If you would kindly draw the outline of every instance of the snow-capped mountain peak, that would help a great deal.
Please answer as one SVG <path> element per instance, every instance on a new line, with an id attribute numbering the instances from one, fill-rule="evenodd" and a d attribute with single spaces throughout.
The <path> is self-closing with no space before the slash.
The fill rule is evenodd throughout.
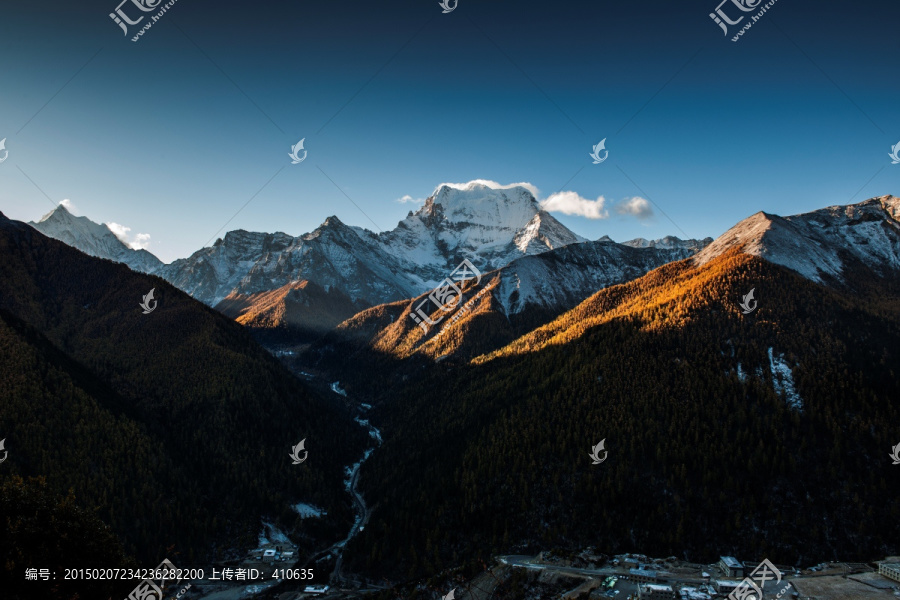
<path id="1" fill-rule="evenodd" d="M 375 304 L 416 296 L 428 290 L 449 275 L 463 259 L 468 259 L 483 272 L 504 266 L 515 259 L 587 240 L 572 232 L 540 207 L 529 184 L 502 185 L 477 179 L 466 184 L 444 184 L 437 186 L 423 206 L 400 221 L 395 229 L 377 234 L 362 228 L 349 226 L 333 215 L 312 232 L 296 237 L 281 233 L 275 234 L 229 232 L 222 242 L 166 266 L 160 274 L 177 286 L 213 306 L 232 293 L 250 294 L 279 288 L 292 281 L 308 280 L 322 286 L 334 286 L 342 290 L 354 301 Z"/>
<path id="2" fill-rule="evenodd" d="M 524 255 L 533 255 L 570 244 L 587 240 L 569 230 L 551 215 L 542 210 L 533 193 L 533 187 L 526 184 L 505 186 L 477 179 L 466 184 L 443 184 L 438 186 L 422 207 L 399 223 L 397 228 L 382 235 L 381 239 L 399 259 L 424 271 L 423 278 L 428 281 L 437 281 L 446 275 L 446 271 L 464 258 L 468 258 L 481 270 L 501 267 Z"/>
<path id="3" fill-rule="evenodd" d="M 82 235 L 86 237 L 100 238 L 111 232 L 106 226 L 91 221 L 86 217 L 79 217 L 71 214 L 64 204 L 59 204 L 51 211 L 46 214 L 36 223 L 32 223 L 32 225 L 41 225 L 49 230 L 58 231 L 67 231 L 74 235 Z"/>
<path id="4" fill-rule="evenodd" d="M 713 241 L 712 238 L 706 238 L 702 240 L 683 240 L 674 236 L 667 236 L 654 240 L 648 240 L 644 238 L 637 238 L 624 242 L 623 245 L 629 246 L 635 248 L 655 248 L 668 250 L 677 249 L 687 250 L 693 252 L 698 252 L 707 245 Z"/>
<path id="5" fill-rule="evenodd" d="M 888 195 L 870 199 L 856 204 L 832 206 L 807 213 L 786 217 L 759 212 L 738 223 L 695 256 L 695 260 L 700 266 L 732 248 L 739 248 L 745 253 L 757 256 L 794 270 L 810 280 L 821 283 L 828 279 L 844 281 L 844 270 L 850 260 L 857 260 L 878 272 L 900 269 L 900 198 Z"/>
<path id="6" fill-rule="evenodd" d="M 62 203 L 37 221 L 29 224 L 46 236 L 56 239 L 76 248 L 89 255 L 127 264 L 136 271 L 152 273 L 164 264 L 151 253 L 142 249 L 132 249 L 119 239 L 107 225 L 95 223 L 86 217 L 72 215 Z"/>
<path id="7" fill-rule="evenodd" d="M 530 191 L 523 187 L 501 188 L 493 188 L 483 183 L 471 182 L 461 189 L 445 184 L 437 188 L 419 212 L 426 216 L 438 212 L 443 220 L 451 224 L 480 225 L 493 225 L 509 227 L 517 229 L 524 227 L 540 210 L 536 200 Z"/>

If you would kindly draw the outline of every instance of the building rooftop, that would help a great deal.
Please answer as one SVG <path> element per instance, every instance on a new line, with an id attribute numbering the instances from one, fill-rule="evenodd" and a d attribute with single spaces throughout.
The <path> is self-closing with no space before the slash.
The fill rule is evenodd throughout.
<path id="1" fill-rule="evenodd" d="M 734 557 L 730 556 L 723 556 L 719 558 L 725 565 L 731 568 L 742 568 L 742 564 Z"/>

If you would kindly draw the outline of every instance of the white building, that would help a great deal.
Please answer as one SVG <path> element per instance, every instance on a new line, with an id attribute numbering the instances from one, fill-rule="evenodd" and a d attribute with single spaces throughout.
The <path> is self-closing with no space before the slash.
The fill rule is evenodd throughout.
<path id="1" fill-rule="evenodd" d="M 879 574 L 896 582 L 900 582 L 900 563 L 893 563 L 881 562 L 879 565 Z"/>
<path id="2" fill-rule="evenodd" d="M 732 580 L 720 579 L 714 581 L 713 584 L 716 591 L 720 594 L 726 595 L 735 590 L 742 582 L 738 580 Z"/>
<path id="3" fill-rule="evenodd" d="M 676 598 L 675 593 L 672 587 L 668 585 L 650 584 L 644 584 L 639 587 L 639 598 L 642 600 L 673 600 Z"/>
<path id="4" fill-rule="evenodd" d="M 723 569 L 727 577 L 738 578 L 742 578 L 744 575 L 743 565 L 735 558 L 730 556 L 720 556 L 719 566 Z"/>
<path id="5" fill-rule="evenodd" d="M 331 587 L 327 585 L 311 585 L 304 588 L 304 593 L 317 595 L 321 595 L 327 593 Z"/>
<path id="6" fill-rule="evenodd" d="M 276 550 L 272 549 L 266 549 L 263 554 L 262 559 L 265 562 L 274 562 L 276 559 Z"/>

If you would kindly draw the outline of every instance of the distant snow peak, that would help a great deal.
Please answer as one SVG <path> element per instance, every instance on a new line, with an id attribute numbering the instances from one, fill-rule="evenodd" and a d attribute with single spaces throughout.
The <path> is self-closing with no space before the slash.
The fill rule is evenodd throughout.
<path id="1" fill-rule="evenodd" d="M 71 202 L 62 201 L 54 209 L 45 214 L 39 219 L 38 223 L 44 223 L 50 221 L 67 221 L 75 216 L 68 210 L 72 206 Z"/>
<path id="2" fill-rule="evenodd" d="M 783 354 L 775 355 L 771 346 L 768 350 L 768 354 L 773 381 L 773 385 L 776 392 L 784 398 L 788 406 L 793 409 L 799 411 L 803 411 L 803 400 L 795 388 L 791 368 L 785 359 Z"/>
<path id="3" fill-rule="evenodd" d="M 706 238 L 702 240 L 693 239 L 683 240 L 674 236 L 667 236 L 662 238 L 653 240 L 648 240 L 644 238 L 637 238 L 624 242 L 623 245 L 635 248 L 653 248 L 670 250 L 677 249 L 688 250 L 695 253 L 700 251 L 712 242 L 712 238 Z"/>
<path id="4" fill-rule="evenodd" d="M 847 258 L 859 261 L 877 272 L 900 271 L 900 224 L 896 221 L 900 215 L 900 198 L 889 195 L 870 199 L 856 204 L 833 206 L 803 214 L 785 217 L 759 212 L 738 223 L 723 234 L 695 257 L 696 264 L 702 265 L 733 248 L 793 270 L 811 281 L 824 284 L 828 278 L 843 282 Z"/>
<path id="5" fill-rule="evenodd" d="M 96 223 L 85 217 L 72 215 L 68 210 L 72 203 L 64 200 L 53 211 L 43 216 L 37 223 L 31 221 L 30 225 L 43 234 L 67 244 L 91 256 L 107 259 L 126 264 L 136 271 L 147 273 L 155 272 L 163 263 L 157 258 L 142 247 L 149 243 L 150 236 L 146 234 L 138 234 L 129 240 L 130 228 L 113 223 L 103 225 Z"/>

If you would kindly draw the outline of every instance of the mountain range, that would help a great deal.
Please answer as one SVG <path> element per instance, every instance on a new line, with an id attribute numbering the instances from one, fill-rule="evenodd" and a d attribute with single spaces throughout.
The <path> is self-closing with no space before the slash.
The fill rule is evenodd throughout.
<path id="1" fill-rule="evenodd" d="M 477 180 L 464 185 L 441 184 L 419 210 L 411 213 L 391 231 L 378 233 L 346 225 L 333 215 L 312 233 L 296 237 L 283 233 L 260 233 L 235 230 L 188 257 L 165 265 L 146 251 L 129 249 L 104 225 L 94 224 L 85 217 L 73 217 L 62 205 L 31 226 L 90 255 L 125 263 L 137 271 L 156 274 L 199 300 L 257 329 L 291 330 L 306 335 L 317 335 L 365 308 L 421 295 L 449 275 L 464 258 L 482 272 L 505 268 L 503 286 L 505 312 L 516 315 L 529 308 L 554 314 L 579 302 L 600 287 L 642 274 L 651 268 L 699 251 L 712 239 L 683 241 L 672 237 L 651 241 L 640 238 L 618 245 L 606 236 L 592 243 L 568 229 L 541 207 L 528 186 L 497 187 Z M 559 273 L 552 283 L 546 270 L 564 263 L 569 265 L 569 274 Z M 519 259 L 565 250 L 546 260 L 514 263 Z M 626 247 L 647 249 L 643 252 L 632 252 Z"/>
<path id="2" fill-rule="evenodd" d="M 900 198 L 888 195 L 845 206 L 834 206 L 799 215 L 784 217 L 759 212 L 741 221 L 715 240 L 681 240 L 671 237 L 655 240 L 636 239 L 618 245 L 606 236 L 597 241 L 578 242 L 511 261 L 508 265 L 487 273 L 467 289 L 456 306 L 464 307 L 450 312 L 429 302 L 427 291 L 413 298 L 370 307 L 346 319 L 313 345 L 314 352 L 295 359 L 297 369 L 323 368 L 334 373 L 344 373 L 354 365 L 368 365 L 359 372 L 376 373 L 413 368 L 406 359 L 416 356 L 432 360 L 473 361 L 480 356 L 526 344 L 536 335 L 548 335 L 545 330 L 598 291 L 634 281 L 666 264 L 689 259 L 689 264 L 699 268 L 734 250 L 785 267 L 812 282 L 855 293 L 874 305 L 892 302 L 883 296 L 885 286 L 890 287 L 900 266 Z M 437 324 L 422 328 L 417 308 L 427 306 L 427 317 Z M 745 293 L 757 293 L 751 285 Z"/>
<path id="3" fill-rule="evenodd" d="M 362 312 L 296 358 L 296 368 L 318 368 L 340 376 L 347 393 L 374 405 L 372 417 L 385 432 L 385 443 L 362 474 L 365 494 L 380 501 L 365 532 L 348 547 L 350 566 L 366 573 L 425 576 L 468 559 L 489 563 L 496 554 L 532 554 L 552 547 L 564 553 L 594 545 L 609 553 L 630 552 L 679 556 L 705 565 L 724 553 L 798 565 L 827 556 L 859 561 L 897 553 L 900 529 L 881 520 L 879 514 L 900 514 L 900 485 L 888 456 L 900 417 L 900 285 L 898 197 L 884 196 L 848 206 L 838 206 L 785 218 L 760 213 L 749 217 L 694 256 L 670 262 L 626 282 L 607 286 L 541 325 L 512 337 L 502 326 L 502 272 L 465 292 L 476 299 L 469 312 L 436 334 L 407 326 L 401 335 L 395 331 L 410 303 L 389 304 Z M 594 466 L 588 452 L 604 438 L 610 459 Z M 755 291 L 751 311 L 740 306 Z"/>
<path id="4" fill-rule="evenodd" d="M 427 292 L 415 298 L 373 307 L 360 312 L 337 326 L 331 334 L 318 342 L 324 353 L 330 352 L 345 358 L 353 355 L 353 348 L 362 344 L 386 355 L 407 357 L 418 354 L 432 358 L 471 358 L 480 353 L 501 347 L 538 326 L 546 323 L 579 303 L 600 289 L 633 280 L 662 265 L 692 256 L 695 249 L 708 242 L 689 241 L 664 250 L 648 245 L 632 246 L 604 240 L 576 243 L 535 255 L 518 258 L 502 268 L 483 274 L 479 285 L 468 288 L 459 303 L 468 307 L 451 316 L 430 304 Z M 429 317 L 438 324 L 425 330 L 412 318 L 422 303 L 430 308 Z"/>
<path id="5" fill-rule="evenodd" d="M 529 191 L 523 188 L 495 189 L 474 182 L 462 190 L 441 185 L 418 212 L 411 213 L 391 231 L 377 234 L 358 227 L 347 226 L 336 217 L 330 217 L 313 232 L 297 237 L 282 233 L 266 234 L 238 231 L 229 233 L 213 245 L 163 267 L 159 272 L 161 276 L 212 307 L 232 293 L 249 294 L 272 290 L 295 281 L 308 280 L 321 286 L 339 288 L 354 301 L 372 305 L 414 296 L 431 287 L 446 276 L 465 257 L 482 269 L 501 267 L 517 257 L 534 254 L 583 240 L 541 209 Z"/>
<path id="6" fill-rule="evenodd" d="M 713 240 L 585 240 L 548 215 L 526 187 L 498 188 L 475 182 L 461 186 L 440 185 L 424 205 L 389 232 L 373 233 L 330 218 L 310 234 L 230 232 L 211 246 L 165 266 L 140 259 L 152 275 L 86 256 L 19 223 L 0 221 L 4 276 L 0 307 L 7 353 L 0 374 L 14 394 L 0 421 L 40 422 L 28 395 L 36 390 L 58 413 L 40 439 L 59 437 L 74 455 L 28 447 L 41 461 L 12 463 L 24 475 L 51 471 L 51 487 L 59 494 L 81 477 L 103 493 L 75 489 L 132 550 L 139 539 L 158 549 L 168 539 L 149 530 L 157 525 L 196 554 L 217 541 L 202 510 L 221 494 L 230 518 L 272 512 L 291 498 L 308 497 L 329 510 L 330 519 L 315 531 L 298 525 L 307 557 L 347 524 L 350 508 L 341 500 L 340 467 L 356 461 L 365 441 L 343 401 L 365 402 L 384 440 L 360 469 L 359 484 L 372 511 L 364 530 L 345 544 L 344 568 L 393 583 L 492 562 L 494 555 L 586 548 L 680 557 L 705 564 L 726 553 L 795 565 L 835 557 L 863 561 L 900 552 L 900 484 L 887 457 L 900 416 L 900 198 L 888 195 L 789 217 L 756 212 Z M 253 453 L 254 439 L 266 438 L 266 457 L 285 444 L 297 422 L 313 424 L 329 457 L 316 472 L 293 483 Z M 70 244 L 115 262 L 135 261 L 94 224 L 55 212 L 33 226 L 65 237 L 65 218 L 73 221 Z M 124 514 L 111 508 L 117 492 L 88 457 L 103 452 L 129 466 L 145 455 L 144 479 L 119 475 L 129 488 L 148 494 Z M 189 526 L 174 532 L 173 521 L 147 515 L 157 489 L 170 489 L 184 477 L 193 482 L 171 500 Z M 237 439 L 246 468 L 263 473 L 250 481 L 233 468 L 213 477 L 204 468 L 222 464 L 220 439 Z M 442 305 L 430 293 L 465 259 L 479 271 Z M 152 286 L 159 294 L 164 326 L 148 329 L 134 304 Z M 283 366 L 308 380 L 341 390 L 340 402 L 328 401 L 287 373 Z M 65 435 L 62 423 L 81 422 L 94 446 Z M 588 452 L 603 438 L 610 458 L 601 465 L 592 465 Z M 277 362 L 253 341 L 291 349 Z M 57 396 L 78 400 L 52 404 Z"/>
<path id="7" fill-rule="evenodd" d="M 336 287 L 358 306 L 371 306 L 420 295 L 448 275 L 465 258 L 483 272 L 506 267 L 518 259 L 569 247 L 568 263 L 582 250 L 588 256 L 601 246 L 579 248 L 578 244 L 589 243 L 544 211 L 526 186 L 495 189 L 479 181 L 460 187 L 441 184 L 418 211 L 412 212 L 391 231 L 379 234 L 343 224 L 337 217 L 330 217 L 313 232 L 301 236 L 233 231 L 210 247 L 167 265 L 145 250 L 129 248 L 108 227 L 73 215 L 62 204 L 31 225 L 43 233 L 93 256 L 127 264 L 136 271 L 157 274 L 212 307 L 232 294 L 243 296 L 272 291 L 300 281 L 311 281 L 328 291 Z M 669 236 L 659 240 L 633 239 L 620 246 L 670 251 L 669 260 L 695 254 L 700 265 L 734 247 L 792 269 L 815 282 L 840 281 L 850 259 L 895 269 L 900 261 L 893 227 L 900 218 L 896 197 L 884 196 L 852 205 L 830 207 L 799 215 L 783 217 L 760 212 L 738 223 L 715 240 L 682 240 Z M 527 284 L 520 294 L 537 303 L 540 293 Z M 517 312 L 510 292 L 504 308 Z M 607 235 L 596 242 L 614 244 Z"/>

